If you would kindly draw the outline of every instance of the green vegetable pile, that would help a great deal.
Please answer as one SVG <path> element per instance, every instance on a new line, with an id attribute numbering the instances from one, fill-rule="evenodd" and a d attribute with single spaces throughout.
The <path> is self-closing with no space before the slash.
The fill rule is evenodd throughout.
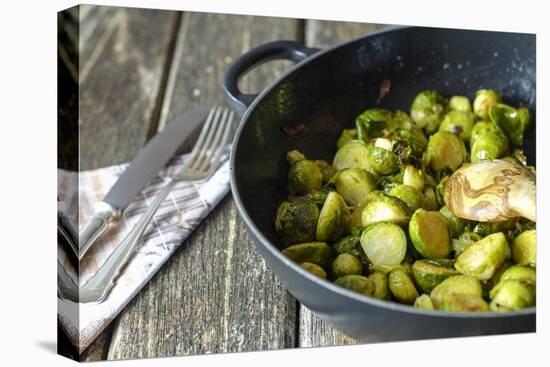
<path id="1" fill-rule="evenodd" d="M 296 150 L 289 151 L 286 158 L 289 166 L 287 199 L 280 203 L 274 225 L 279 238 L 286 246 L 283 253 L 306 270 L 319 277 L 366 296 L 412 305 L 419 308 L 458 312 L 512 311 L 535 306 L 536 290 L 536 224 L 524 218 L 517 218 L 503 222 L 474 222 L 459 218 L 445 205 L 443 194 L 447 178 L 465 163 L 484 160 L 501 159 L 517 162 L 535 173 L 534 167 L 528 166 L 522 150 L 523 136 L 531 121 L 529 111 L 523 107 L 516 108 L 505 104 L 497 92 L 490 90 L 478 90 L 472 103 L 466 96 L 453 96 L 449 100 L 433 89 L 419 92 L 412 102 L 410 113 L 375 108 L 366 110 L 356 118 L 355 128 L 342 131 L 332 163 L 313 159 Z"/>

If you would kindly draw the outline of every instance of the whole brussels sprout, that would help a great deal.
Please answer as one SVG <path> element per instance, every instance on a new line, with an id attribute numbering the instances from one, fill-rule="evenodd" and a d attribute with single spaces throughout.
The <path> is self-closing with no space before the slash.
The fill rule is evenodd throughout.
<path id="1" fill-rule="evenodd" d="M 489 160 L 496 159 L 506 154 L 508 150 L 508 139 L 501 133 L 486 133 L 478 136 L 476 139 L 471 141 L 471 146 L 470 159 L 472 163 L 478 162 L 484 160 Z"/>
<path id="2" fill-rule="evenodd" d="M 523 107 L 516 109 L 507 105 L 499 103 L 490 107 L 489 112 L 489 116 L 492 122 L 502 130 L 514 145 L 521 146 L 523 143 L 523 136 L 525 131 L 529 125 L 531 120 L 529 111 Z"/>
<path id="3" fill-rule="evenodd" d="M 393 142 L 387 139 L 379 138 L 375 140 L 374 144 L 368 146 L 368 154 L 367 158 L 369 167 L 378 174 L 385 175 L 391 174 L 397 171 L 399 167 L 399 156 L 392 151 L 393 146 Z"/>
<path id="4" fill-rule="evenodd" d="M 476 94 L 473 105 L 473 110 L 476 115 L 480 118 L 484 120 L 488 119 L 489 108 L 494 105 L 501 102 L 501 98 L 499 94 L 492 90 L 486 89 L 481 89 L 476 92 Z"/>
<path id="5" fill-rule="evenodd" d="M 368 162 L 369 150 L 367 144 L 360 140 L 352 140 L 347 143 L 338 149 L 333 160 L 333 165 L 337 170 L 341 170 L 347 168 L 362 168 L 372 173 L 371 169 Z"/>
<path id="6" fill-rule="evenodd" d="M 335 181 L 335 186 L 336 190 L 344 199 L 349 205 L 356 206 L 372 191 L 376 190 L 376 181 L 373 175 L 361 168 L 348 168 L 340 171 L 337 175 Z"/>
<path id="7" fill-rule="evenodd" d="M 426 199 L 423 193 L 419 190 L 414 187 L 406 185 L 398 185 L 391 189 L 388 194 L 399 199 L 406 204 L 411 214 L 419 208 L 426 208 Z"/>
<path id="8" fill-rule="evenodd" d="M 324 269 L 320 266 L 316 264 L 308 262 L 303 262 L 305 263 L 300 264 L 300 266 L 309 272 L 317 276 L 322 279 L 326 279 L 327 275 Z"/>
<path id="9" fill-rule="evenodd" d="M 388 275 L 384 273 L 380 272 L 374 272 L 368 277 L 374 286 L 373 298 L 382 299 L 389 299 L 390 294 L 389 290 L 389 286 Z"/>
<path id="10" fill-rule="evenodd" d="M 334 279 L 347 275 L 351 275 L 355 274 L 358 275 L 362 274 L 363 270 L 363 266 L 359 258 L 354 256 L 347 253 L 342 253 L 336 257 L 332 264 L 332 275 Z"/>
<path id="11" fill-rule="evenodd" d="M 449 109 L 456 111 L 465 112 L 471 112 L 472 110 L 471 104 L 469 98 L 465 96 L 453 96 L 449 99 L 449 103 L 448 105 Z"/>
<path id="12" fill-rule="evenodd" d="M 338 140 L 336 145 L 338 150 L 339 149 L 349 142 L 353 140 L 357 140 L 358 138 L 357 130 L 355 129 L 344 129 L 341 134 Z"/>
<path id="13" fill-rule="evenodd" d="M 510 252 L 505 236 L 502 232 L 498 232 L 485 237 L 481 240 L 472 244 L 459 255 L 455 263 L 455 268 L 462 274 L 473 276 L 481 280 L 487 280 L 491 278 L 496 270 L 500 267 L 509 256 Z"/>
<path id="14" fill-rule="evenodd" d="M 536 265 L 536 230 L 534 229 L 532 230 L 526 230 L 516 237 L 512 244 L 512 257 L 513 261 L 517 264 L 525 264 Z"/>
<path id="15" fill-rule="evenodd" d="M 286 244 L 292 244 L 302 242 L 306 242 L 314 240 L 319 214 L 319 210 L 316 204 L 312 200 L 305 198 L 298 197 L 292 198 L 285 201 L 281 202 L 278 208 L 275 223 L 276 232 L 280 240 Z"/>
<path id="16" fill-rule="evenodd" d="M 413 304 L 418 296 L 418 293 L 413 282 L 407 273 L 402 269 L 395 269 L 389 273 L 388 279 L 389 283 L 389 288 L 392 294 L 397 300 L 398 302 L 408 304 Z"/>
<path id="17" fill-rule="evenodd" d="M 307 242 L 309 243 L 304 243 L 292 245 L 282 250 L 283 253 L 297 264 L 302 264 L 305 262 L 316 264 L 320 266 L 324 269 L 330 269 L 330 267 L 334 257 L 333 249 L 327 244 L 323 242 Z"/>
<path id="18" fill-rule="evenodd" d="M 391 223 L 376 223 L 364 229 L 360 239 L 361 247 L 368 258 L 373 265 L 384 265 L 388 266 L 397 265 L 401 263 L 405 257 L 407 250 L 407 240 L 406 235 L 402 228 L 395 224 Z"/>
<path id="19" fill-rule="evenodd" d="M 424 173 L 421 169 L 417 169 L 411 165 L 406 165 L 403 171 L 403 179 L 402 177 L 403 184 L 414 187 L 417 189 L 422 191 L 424 189 L 425 179 Z"/>
<path id="20" fill-rule="evenodd" d="M 447 113 L 443 119 L 439 128 L 439 131 L 445 131 L 450 132 L 460 137 L 463 141 L 467 142 L 471 140 L 470 139 L 474 124 L 475 120 L 475 115 L 471 112 L 466 112 L 460 111 L 452 110 Z"/>
<path id="21" fill-rule="evenodd" d="M 502 132 L 495 124 L 490 121 L 484 120 L 480 120 L 475 123 L 472 129 L 470 140 L 470 147 L 475 141 L 480 136 L 486 134 L 499 134 L 505 137 L 505 136 Z"/>
<path id="22" fill-rule="evenodd" d="M 452 249 L 456 256 L 460 255 L 464 250 L 474 243 L 482 239 L 482 237 L 476 233 L 470 231 L 466 231 L 460 235 L 457 239 L 453 239 L 452 244 Z"/>
<path id="23" fill-rule="evenodd" d="M 311 190 L 317 190 L 321 189 L 323 179 L 321 171 L 318 166 L 314 161 L 304 159 L 296 162 L 290 168 L 288 176 L 288 190 L 289 194 L 302 193 Z"/>
<path id="24" fill-rule="evenodd" d="M 344 235 L 348 233 L 351 228 L 351 215 L 342 196 L 334 191 L 330 191 L 319 214 L 316 230 L 316 239 L 319 241 L 335 241 Z"/>
<path id="25" fill-rule="evenodd" d="M 458 272 L 453 268 L 447 267 L 428 260 L 418 260 L 412 264 L 412 273 L 417 285 L 428 294 L 436 286 L 443 281 L 453 275 L 458 275 Z"/>
<path id="26" fill-rule="evenodd" d="M 405 225 L 409 219 L 407 206 L 400 200 L 394 197 L 386 196 L 371 202 L 362 210 L 361 217 L 363 226 L 366 227 L 374 223 L 383 222 L 389 222 L 402 225 Z"/>
<path id="27" fill-rule="evenodd" d="M 356 128 L 359 139 L 367 142 L 374 138 L 383 136 L 383 132 L 387 127 L 387 122 L 391 117 L 392 113 L 387 110 L 379 108 L 374 108 L 365 111 L 359 115 L 356 119 Z"/>
<path id="28" fill-rule="evenodd" d="M 429 295 L 425 294 L 422 294 L 415 300 L 414 305 L 415 308 L 426 309 L 432 310 L 434 309 L 434 305 Z"/>
<path id="29" fill-rule="evenodd" d="M 431 168 L 436 172 L 446 170 L 454 171 L 466 161 L 467 155 L 466 149 L 462 140 L 452 133 L 444 131 L 438 131 L 430 137 L 427 148 L 427 153 Z"/>
<path id="30" fill-rule="evenodd" d="M 433 288 L 430 295 L 435 307 L 439 309 L 442 305 L 444 297 L 450 294 L 456 293 L 463 294 L 470 294 L 482 297 L 483 293 L 481 284 L 477 278 L 465 275 L 455 275 L 446 279 Z"/>
<path id="31" fill-rule="evenodd" d="M 443 206 L 439 211 L 447 220 L 451 231 L 451 238 L 457 238 L 463 233 L 466 226 L 466 222 L 461 218 L 457 217 L 447 206 Z"/>
<path id="32" fill-rule="evenodd" d="M 536 294 L 534 285 L 532 283 L 516 279 L 511 279 L 507 280 L 501 280 L 490 292 L 490 300 L 491 298 L 490 306 L 491 310 L 499 312 L 504 312 L 513 310 L 517 310 L 529 307 L 534 306 L 536 301 Z"/>
<path id="33" fill-rule="evenodd" d="M 451 293 L 445 295 L 442 300 L 441 305 L 441 310 L 445 311 L 456 312 L 485 312 L 489 311 L 489 306 L 485 300 L 481 296 L 472 294 L 455 293 Z"/>
<path id="34" fill-rule="evenodd" d="M 333 247 L 335 251 L 339 254 L 347 253 L 356 257 L 361 258 L 362 256 L 362 251 L 360 243 L 360 237 L 353 235 L 349 235 L 343 237 L 334 243 Z"/>
<path id="35" fill-rule="evenodd" d="M 437 130 L 441 121 L 445 109 L 447 105 L 447 100 L 434 90 L 426 90 L 418 93 L 411 105 L 411 117 L 420 128 L 425 128 L 428 134 L 430 134 Z"/>
<path id="36" fill-rule="evenodd" d="M 321 172 L 322 176 L 322 183 L 325 184 L 329 183 L 334 176 L 335 176 L 338 171 L 338 170 L 331 165 L 331 164 L 326 161 L 322 160 L 315 160 L 315 162 L 318 166 Z"/>
<path id="37" fill-rule="evenodd" d="M 335 280 L 335 284 L 358 293 L 363 295 L 370 296 L 374 295 L 374 286 L 369 278 L 361 275 L 347 275 L 339 278 Z"/>
<path id="38" fill-rule="evenodd" d="M 423 209 L 417 209 L 411 218 L 409 225 L 409 234 L 413 245 L 417 252 L 424 257 L 429 259 L 440 258 L 446 258 L 449 254 L 451 250 L 451 244 L 450 231 L 447 220 L 442 214 L 436 211 L 427 211 Z"/>

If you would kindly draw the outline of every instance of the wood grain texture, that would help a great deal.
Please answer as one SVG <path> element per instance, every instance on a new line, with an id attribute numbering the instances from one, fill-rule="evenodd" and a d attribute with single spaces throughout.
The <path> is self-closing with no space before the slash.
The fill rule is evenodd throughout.
<path id="1" fill-rule="evenodd" d="M 310 20 L 306 20 L 305 25 L 305 44 L 312 47 L 327 48 L 385 27 L 383 25 L 359 23 Z M 354 340 L 346 336 L 315 315 L 308 309 L 304 306 L 300 304 L 299 337 L 299 347 L 316 347 L 355 344 Z"/>
<path id="2" fill-rule="evenodd" d="M 297 310 L 295 301 L 267 268 L 238 216 L 233 200 L 228 196 L 196 230 L 122 313 L 115 325 L 107 359 L 124 359 L 229 352 L 271 350 L 294 347 L 296 343 Z M 227 67 L 236 57 L 255 45 L 271 40 L 294 37 L 299 23 L 295 20 L 197 13 L 185 13 L 182 19 L 161 115 L 167 124 L 178 118 L 179 114 L 191 106 L 208 106 L 224 103 L 219 83 Z M 283 70 L 276 66 L 257 70 L 244 80 L 244 87 L 259 90 Z"/>
<path id="3" fill-rule="evenodd" d="M 153 122 L 155 109 L 158 104 L 166 61 L 170 54 L 170 41 L 177 19 L 177 12 L 142 9 L 100 7 L 105 9 L 96 10 L 84 7 L 84 16 L 81 27 L 82 37 L 79 71 L 80 85 L 80 169 L 84 170 L 129 161 L 145 143 L 149 127 Z"/>

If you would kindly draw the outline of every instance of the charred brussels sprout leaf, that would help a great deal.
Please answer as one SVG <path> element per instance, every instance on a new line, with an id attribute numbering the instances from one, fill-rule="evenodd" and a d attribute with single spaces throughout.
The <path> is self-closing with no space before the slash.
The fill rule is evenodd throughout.
<path id="1" fill-rule="evenodd" d="M 320 212 L 316 230 L 316 239 L 319 241 L 335 241 L 349 232 L 351 225 L 351 215 L 342 196 L 336 192 L 332 191 L 327 195 L 327 197 Z"/>
<path id="2" fill-rule="evenodd" d="M 324 269 L 330 269 L 334 256 L 332 248 L 327 244 L 323 242 L 309 242 L 307 243 L 296 244 L 286 248 L 282 251 L 285 255 L 298 264 L 306 262 L 312 263 L 320 266 Z"/>
<path id="3" fill-rule="evenodd" d="M 281 203 L 278 209 L 275 224 L 277 234 L 283 243 L 290 244 L 311 241 L 315 238 L 316 227 L 319 215 L 319 210 L 314 202 L 306 198 L 292 198 Z"/>

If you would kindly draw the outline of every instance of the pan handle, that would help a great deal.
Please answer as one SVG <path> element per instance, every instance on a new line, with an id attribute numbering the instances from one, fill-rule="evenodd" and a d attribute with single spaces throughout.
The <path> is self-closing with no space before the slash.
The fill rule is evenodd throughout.
<path id="1" fill-rule="evenodd" d="M 242 76 L 255 67 L 270 60 L 279 59 L 286 59 L 298 63 L 304 60 L 320 49 L 310 48 L 305 46 L 297 42 L 284 40 L 266 43 L 254 48 L 240 56 L 228 69 L 225 74 L 222 84 L 223 92 L 230 106 L 237 112 L 242 115 L 259 94 L 246 94 L 241 92 L 238 87 L 238 82 Z"/>

